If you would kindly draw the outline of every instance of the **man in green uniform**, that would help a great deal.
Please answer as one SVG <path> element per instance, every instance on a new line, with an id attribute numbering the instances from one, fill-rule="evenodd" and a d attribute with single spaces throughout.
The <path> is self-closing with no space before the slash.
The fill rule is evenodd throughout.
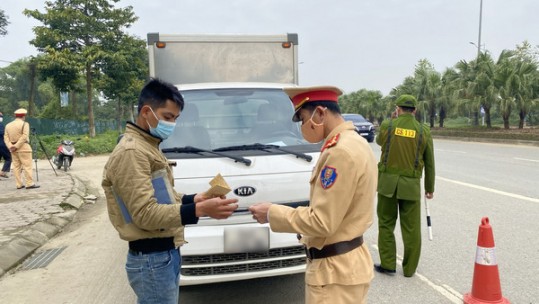
<path id="1" fill-rule="evenodd" d="M 403 273 L 405 277 L 413 276 L 418 265 L 421 249 L 421 189 L 420 182 L 424 167 L 425 173 L 424 187 L 426 198 L 432 199 L 434 190 L 435 174 L 433 143 L 429 128 L 415 120 L 416 98 L 410 95 L 401 95 L 396 102 L 397 107 L 391 118 L 382 123 L 376 139 L 377 144 L 381 146 L 381 156 L 378 166 L 379 175 L 378 184 L 378 202 L 377 209 L 379 233 L 378 244 L 381 263 L 374 266 L 375 270 L 379 272 L 392 275 L 396 273 L 396 245 L 394 231 L 397 219 L 400 213 L 400 222 L 404 246 Z"/>

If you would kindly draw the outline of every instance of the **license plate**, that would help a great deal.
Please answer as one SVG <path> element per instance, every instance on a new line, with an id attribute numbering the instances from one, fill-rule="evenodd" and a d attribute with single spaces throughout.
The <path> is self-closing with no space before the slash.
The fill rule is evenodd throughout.
<path id="1" fill-rule="evenodd" d="M 225 227 L 224 232 L 224 249 L 225 253 L 255 252 L 264 252 L 269 250 L 269 227 Z"/>
<path id="2" fill-rule="evenodd" d="M 361 133 L 359 134 L 363 136 L 364 135 L 368 135 L 368 133 Z"/>

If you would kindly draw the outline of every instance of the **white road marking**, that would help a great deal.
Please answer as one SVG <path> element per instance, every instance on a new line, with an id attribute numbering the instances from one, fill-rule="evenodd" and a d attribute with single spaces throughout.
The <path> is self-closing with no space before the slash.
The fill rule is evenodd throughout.
<path id="1" fill-rule="evenodd" d="M 468 152 L 462 151 L 452 150 L 438 149 L 434 149 L 437 151 L 445 152 L 456 153 L 465 154 Z"/>
<path id="2" fill-rule="evenodd" d="M 436 179 L 438 179 L 449 182 L 464 186 L 481 190 L 501 195 L 507 196 L 509 197 L 536 203 L 539 203 L 539 199 L 529 197 L 521 195 L 503 191 L 477 185 L 467 183 L 442 177 L 436 175 Z"/>
<path id="3" fill-rule="evenodd" d="M 427 284 L 431 288 L 439 293 L 453 303 L 458 304 L 463 303 L 463 296 L 453 288 L 446 284 L 438 285 L 433 282 L 423 275 L 417 272 L 415 274 L 419 279 Z M 399 255 L 397 255 L 397 264 L 402 267 L 402 257 Z M 375 244 L 370 245 L 378 252 L 378 246 Z"/>
<path id="4" fill-rule="evenodd" d="M 520 160 L 534 162 L 539 162 L 539 160 L 531 159 L 522 158 L 514 157 L 515 160 Z"/>

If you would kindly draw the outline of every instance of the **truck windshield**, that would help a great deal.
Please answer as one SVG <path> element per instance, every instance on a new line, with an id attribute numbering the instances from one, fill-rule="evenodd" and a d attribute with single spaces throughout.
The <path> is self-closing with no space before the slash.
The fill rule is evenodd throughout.
<path id="1" fill-rule="evenodd" d="M 311 148 L 306 150 L 306 146 L 312 146 L 312 151 L 318 151 L 319 145 L 310 144 L 303 139 L 299 124 L 292 122 L 293 107 L 287 95 L 280 89 L 261 89 L 243 88 L 241 89 L 210 89 L 182 91 L 185 102 L 185 106 L 179 117 L 173 134 L 166 140 L 161 143 L 161 148 L 166 149 L 190 146 L 202 149 L 211 150 L 226 149 L 233 146 L 260 144 L 285 147 L 289 150 L 299 149 L 303 152 L 309 152 Z"/>

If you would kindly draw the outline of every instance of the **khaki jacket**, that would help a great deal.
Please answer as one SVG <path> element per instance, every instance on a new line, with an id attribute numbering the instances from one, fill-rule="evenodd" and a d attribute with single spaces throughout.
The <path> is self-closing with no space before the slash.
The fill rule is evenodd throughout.
<path id="1" fill-rule="evenodd" d="M 132 124 L 127 124 L 125 134 L 111 154 L 109 159 L 104 168 L 102 184 L 106 197 L 109 217 L 111 222 L 118 232 L 121 239 L 132 241 L 140 239 L 174 237 L 176 245 L 180 246 L 185 243 L 180 210 L 182 195 L 175 192 L 173 188 L 174 182 L 172 172 L 165 157 L 159 149 L 160 140 L 152 136 L 147 132 Z M 160 182 L 166 189 L 165 193 L 172 201 L 168 204 L 157 201 L 152 178 L 161 177 Z"/>
<path id="2" fill-rule="evenodd" d="M 8 149 L 14 146 L 17 148 L 16 152 L 26 152 L 31 153 L 32 149 L 29 143 L 29 139 L 30 125 L 24 120 L 20 118 L 16 118 L 15 120 L 7 124 L 5 128 L 4 139 L 3 139 Z"/>
<path id="3" fill-rule="evenodd" d="M 326 245 L 353 239 L 365 233 L 372 223 L 377 180 L 376 160 L 372 150 L 367 141 L 359 136 L 351 122 L 345 122 L 335 128 L 327 137 L 322 149 L 320 157 L 313 171 L 310 181 L 310 207 L 299 207 L 295 209 L 280 205 L 271 205 L 269 212 L 269 220 L 271 229 L 276 232 L 299 233 L 303 235 L 301 241 L 308 248 L 321 248 Z M 310 285 L 341 284 L 346 285 L 364 284 L 371 281 L 373 277 L 373 263 L 367 246 L 365 242 L 361 247 L 347 253 L 327 258 L 311 260 L 307 262 L 306 277 L 306 283 Z"/>

